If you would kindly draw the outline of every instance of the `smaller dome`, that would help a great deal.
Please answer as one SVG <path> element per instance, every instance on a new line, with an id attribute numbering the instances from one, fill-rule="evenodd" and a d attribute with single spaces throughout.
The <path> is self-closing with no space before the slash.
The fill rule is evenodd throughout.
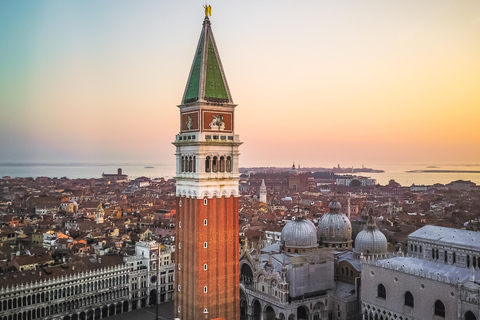
<path id="1" fill-rule="evenodd" d="M 295 218 L 297 219 L 289 221 L 283 228 L 281 234 L 282 238 L 282 242 L 285 247 L 296 248 L 305 248 L 303 249 L 318 247 L 317 238 L 315 225 L 309 220 L 304 218 Z"/>
<path id="2" fill-rule="evenodd" d="M 346 243 L 351 242 L 351 237 L 352 231 L 351 222 L 345 214 L 333 213 L 330 212 L 323 215 L 318 224 L 318 235 L 322 242 L 330 243 L 331 242 Z"/>
<path id="3" fill-rule="evenodd" d="M 290 197 L 286 197 L 282 200 L 287 201 L 292 201 L 292 198 Z"/>
<path id="4" fill-rule="evenodd" d="M 339 202 L 335 200 L 334 200 L 329 203 L 329 208 L 332 210 L 340 210 L 342 206 L 341 206 L 340 202 Z"/>
<path id="5" fill-rule="evenodd" d="M 366 228 L 358 234 L 355 240 L 355 244 L 354 253 L 358 255 L 362 254 L 368 256 L 380 256 L 384 255 L 388 253 L 387 248 L 387 240 L 384 234 L 378 229 L 372 216 L 369 216 Z"/>

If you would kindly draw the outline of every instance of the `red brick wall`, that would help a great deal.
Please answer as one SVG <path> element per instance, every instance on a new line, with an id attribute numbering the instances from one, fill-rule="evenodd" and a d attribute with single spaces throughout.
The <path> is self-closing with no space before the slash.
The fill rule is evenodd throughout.
<path id="1" fill-rule="evenodd" d="M 183 320 L 211 319 L 218 317 L 222 317 L 228 320 L 239 320 L 239 253 L 238 230 L 238 198 L 232 197 L 226 197 L 207 199 L 207 205 L 204 205 L 204 199 L 200 199 L 181 197 L 177 197 L 176 234 L 176 251 L 177 261 L 175 295 L 175 316 Z M 208 247 L 204 249 L 204 242 L 208 243 Z M 204 294 L 204 286 L 209 290 Z M 207 219 L 207 226 L 204 225 L 204 219 Z M 208 267 L 205 272 L 204 267 L 205 263 Z M 208 314 L 203 313 L 206 307 Z M 180 263 L 181 270 L 177 270 Z M 178 285 L 182 287 L 178 292 Z M 181 200 L 182 206 L 178 206 Z M 180 305 L 180 313 L 177 312 Z"/>

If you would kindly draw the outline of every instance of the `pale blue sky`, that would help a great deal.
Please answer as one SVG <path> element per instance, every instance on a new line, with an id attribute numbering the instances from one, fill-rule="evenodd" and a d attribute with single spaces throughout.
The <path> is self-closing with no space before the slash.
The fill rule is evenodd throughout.
<path id="1" fill-rule="evenodd" d="M 349 165 L 389 162 L 475 162 L 480 156 L 480 2 L 476 0 L 456 1 L 452 0 L 288 1 L 211 1 L 212 26 L 234 101 L 238 104 L 236 129 L 245 143 L 241 148 L 243 165 L 288 165 L 293 160 L 305 165 L 334 165 L 339 162 Z M 170 164 L 174 162 L 172 141 L 178 130 L 178 109 L 203 21 L 203 1 L 104 0 L 24 1 L 0 0 L 0 162 L 88 162 L 152 162 Z"/>

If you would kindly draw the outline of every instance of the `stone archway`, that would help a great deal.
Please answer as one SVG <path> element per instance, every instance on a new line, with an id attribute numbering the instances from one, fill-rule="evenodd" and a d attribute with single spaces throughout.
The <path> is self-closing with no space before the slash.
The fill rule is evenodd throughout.
<path id="1" fill-rule="evenodd" d="M 101 318 L 109 317 L 108 316 L 108 306 L 104 306 L 102 307 Z"/>
<path id="2" fill-rule="evenodd" d="M 90 310 L 88 310 L 86 314 L 87 316 L 87 320 L 94 320 L 94 312 L 91 308 Z"/>
<path id="3" fill-rule="evenodd" d="M 262 310 L 260 302 L 257 300 L 255 300 L 253 304 L 253 320 L 261 320 L 262 312 Z"/>
<path id="4" fill-rule="evenodd" d="M 247 287 L 253 284 L 253 272 L 249 264 L 245 263 L 244 263 L 241 268 L 240 281 Z"/>
<path id="5" fill-rule="evenodd" d="M 245 299 L 241 299 L 240 302 L 240 320 L 247 320 L 247 316 L 248 306 L 247 301 Z"/>
<path id="6" fill-rule="evenodd" d="M 301 306 L 297 308 L 297 319 L 300 320 L 308 320 L 308 316 L 309 314 L 308 310 L 305 306 Z"/>
<path id="7" fill-rule="evenodd" d="M 150 291 L 149 302 L 150 305 L 156 305 L 157 303 L 157 290 L 154 289 Z"/>
<path id="8" fill-rule="evenodd" d="M 101 315 L 101 311 L 100 307 L 97 307 L 95 310 L 95 319 L 97 320 L 102 318 Z"/>
<path id="9" fill-rule="evenodd" d="M 477 320 L 477 318 L 473 312 L 469 311 L 465 313 L 464 319 L 467 320 Z"/>
<path id="10" fill-rule="evenodd" d="M 276 318 L 274 309 L 269 305 L 267 305 L 264 311 L 264 313 L 263 320 L 275 320 Z"/>

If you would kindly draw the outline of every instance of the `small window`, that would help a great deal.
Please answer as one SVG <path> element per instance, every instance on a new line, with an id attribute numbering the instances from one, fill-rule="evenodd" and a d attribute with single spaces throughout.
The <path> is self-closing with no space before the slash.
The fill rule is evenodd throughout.
<path id="1" fill-rule="evenodd" d="M 179 200 L 179 207 L 182 207 L 182 200 Z"/>
<path id="2" fill-rule="evenodd" d="M 181 285 L 178 285 L 178 291 L 181 291 Z"/>
<path id="3" fill-rule="evenodd" d="M 211 140 L 211 135 L 206 135 L 205 138 L 207 140 Z"/>
<path id="4" fill-rule="evenodd" d="M 179 221 L 179 228 L 181 228 L 181 221 Z"/>
<path id="5" fill-rule="evenodd" d="M 445 307 L 442 301 L 438 300 L 435 302 L 434 309 L 435 307 L 434 314 L 434 315 L 445 318 Z"/>
<path id="6" fill-rule="evenodd" d="M 208 314 L 208 310 L 205 308 L 203 312 L 204 314 Z"/>
<path id="7" fill-rule="evenodd" d="M 233 136 L 228 136 L 228 140 L 233 140 Z"/>
<path id="8" fill-rule="evenodd" d="M 203 290 L 205 294 L 206 292 L 207 294 L 208 290 L 207 285 L 206 287 L 205 285 Z"/>
<path id="9" fill-rule="evenodd" d="M 204 205 L 207 205 L 208 203 L 208 202 L 207 198 L 204 198 Z"/>
<path id="10" fill-rule="evenodd" d="M 220 140 L 226 140 L 226 136 L 222 136 L 221 135 Z"/>
<path id="11" fill-rule="evenodd" d="M 205 162 L 205 172 L 209 173 L 210 171 L 211 173 L 211 157 L 209 156 L 207 156 Z"/>
<path id="12" fill-rule="evenodd" d="M 411 292 L 409 291 L 407 291 L 404 296 L 404 304 L 405 306 L 414 307 L 414 298 Z"/>
<path id="13" fill-rule="evenodd" d="M 203 269 L 205 272 L 208 268 L 207 264 L 204 264 Z"/>
<path id="14" fill-rule="evenodd" d="M 206 225 L 207 227 L 208 222 L 207 219 L 204 219 L 203 223 L 205 227 Z"/>
<path id="15" fill-rule="evenodd" d="M 217 135 L 213 135 L 213 139 L 215 140 L 218 140 L 219 138 L 219 136 Z"/>
<path id="16" fill-rule="evenodd" d="M 178 244 L 179 249 L 181 249 L 181 242 L 179 242 L 179 246 Z"/>
<path id="17" fill-rule="evenodd" d="M 181 270 L 181 264 L 179 262 L 178 266 L 178 270 Z"/>
<path id="18" fill-rule="evenodd" d="M 177 308 L 178 311 L 177 311 L 179 314 L 181 309 L 179 305 Z"/>
<path id="19" fill-rule="evenodd" d="M 377 297 L 379 298 L 386 299 L 386 289 L 384 285 L 383 284 L 379 284 L 377 288 Z"/>
<path id="20" fill-rule="evenodd" d="M 208 246 L 207 242 L 204 242 L 203 247 L 205 248 L 209 247 Z"/>

